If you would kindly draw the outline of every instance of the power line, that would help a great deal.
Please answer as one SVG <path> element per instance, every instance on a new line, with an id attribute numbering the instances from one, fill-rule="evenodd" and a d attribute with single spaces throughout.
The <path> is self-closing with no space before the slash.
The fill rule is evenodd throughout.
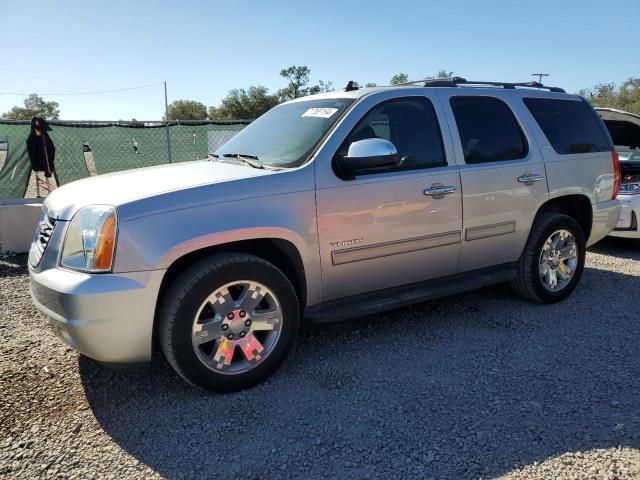
<path id="1" fill-rule="evenodd" d="M 87 95 L 113 93 L 146 88 L 154 86 L 163 85 L 163 82 L 154 83 L 145 85 L 118 89 L 98 91 L 84 92 L 62 93 L 38 93 L 38 95 L 45 96 L 64 96 Z M 35 92 L 26 93 L 11 92 L 0 92 L 0 95 L 8 95 L 27 96 Z"/>

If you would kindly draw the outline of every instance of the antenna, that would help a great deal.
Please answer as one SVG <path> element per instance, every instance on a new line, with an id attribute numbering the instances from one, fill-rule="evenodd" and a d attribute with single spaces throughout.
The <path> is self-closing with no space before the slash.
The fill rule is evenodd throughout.
<path id="1" fill-rule="evenodd" d="M 346 92 L 357 90 L 359 89 L 359 87 L 356 82 L 355 82 L 352 80 L 350 80 L 344 90 Z"/>
<path id="2" fill-rule="evenodd" d="M 550 76 L 550 74 L 546 73 L 535 73 L 531 74 L 531 76 L 538 77 L 538 83 L 542 84 L 542 78 Z"/>

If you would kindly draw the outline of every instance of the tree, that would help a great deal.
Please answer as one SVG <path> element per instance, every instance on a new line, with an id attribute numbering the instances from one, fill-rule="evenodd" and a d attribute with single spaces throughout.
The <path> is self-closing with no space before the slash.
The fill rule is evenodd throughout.
<path id="1" fill-rule="evenodd" d="M 390 85 L 396 85 L 409 82 L 408 75 L 404 73 L 398 73 L 393 76 L 390 81 Z M 454 73 L 446 70 L 447 69 L 440 69 L 436 75 L 428 75 L 423 78 L 428 79 L 433 79 L 450 78 L 454 76 Z"/>
<path id="2" fill-rule="evenodd" d="M 46 102 L 43 98 L 34 93 L 27 96 L 24 101 L 24 107 L 15 106 L 8 112 L 3 113 L 2 118 L 21 120 L 28 120 L 34 117 L 39 117 L 51 120 L 57 120 L 60 114 L 59 105 L 57 102 L 53 101 Z"/>
<path id="3" fill-rule="evenodd" d="M 243 119 L 249 120 L 257 118 L 279 103 L 278 95 L 269 94 L 268 88 L 261 86 L 250 86 L 248 90 L 242 89 L 232 89 L 222 101 L 219 107 L 209 107 L 209 118 L 216 119 L 232 120 Z"/>
<path id="4" fill-rule="evenodd" d="M 440 69 L 436 75 L 434 76 L 436 77 L 426 77 L 429 78 L 439 78 L 437 79 L 444 78 L 451 78 L 454 76 L 454 72 L 448 71 L 445 69 Z"/>
<path id="5" fill-rule="evenodd" d="M 202 120 L 207 118 L 207 107 L 200 102 L 191 100 L 177 100 L 168 105 L 168 115 L 163 116 L 163 120 Z"/>
<path id="6" fill-rule="evenodd" d="M 368 82 L 366 83 L 365 83 L 364 87 L 366 88 L 377 87 L 377 84 L 373 82 Z"/>
<path id="7" fill-rule="evenodd" d="M 323 80 L 319 80 L 318 84 L 308 88 L 306 95 L 308 95 L 328 92 L 333 90 L 333 83 L 329 81 L 325 82 Z"/>
<path id="8" fill-rule="evenodd" d="M 307 95 L 331 91 L 332 87 L 332 82 L 324 82 L 321 79 L 317 85 L 309 86 L 311 70 L 306 66 L 292 66 L 281 70 L 280 75 L 289 81 L 288 86 L 278 91 L 278 95 L 282 101 L 285 101 Z"/>
<path id="9" fill-rule="evenodd" d="M 396 85 L 408 82 L 408 75 L 404 73 L 399 73 L 394 75 L 393 75 L 390 80 L 390 84 L 392 85 Z"/>
<path id="10" fill-rule="evenodd" d="M 232 120 L 242 119 L 249 120 L 257 118 L 281 102 L 308 95 L 331 91 L 333 87 L 332 82 L 320 80 L 314 85 L 310 85 L 310 69 L 306 66 L 292 66 L 281 70 L 280 75 L 288 80 L 289 84 L 284 88 L 278 90 L 276 94 L 270 94 L 268 88 L 261 86 L 252 86 L 247 89 L 233 89 L 229 91 L 218 107 L 210 106 L 208 115 L 210 119 Z"/>
<path id="11" fill-rule="evenodd" d="M 613 83 L 602 83 L 588 89 L 579 90 L 578 94 L 586 98 L 593 106 L 615 108 L 640 115 L 640 78 L 629 78 L 618 87 Z"/>

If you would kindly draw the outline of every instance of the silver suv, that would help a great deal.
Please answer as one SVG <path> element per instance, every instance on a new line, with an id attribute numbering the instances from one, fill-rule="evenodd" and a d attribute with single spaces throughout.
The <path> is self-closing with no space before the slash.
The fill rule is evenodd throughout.
<path id="1" fill-rule="evenodd" d="M 209 160 L 169 165 L 94 177 L 59 188 L 48 197 L 29 259 L 33 300 L 63 340 L 83 354 L 104 363 L 120 366 L 150 361 L 157 345 L 173 368 L 190 383 L 214 391 L 232 391 L 252 386 L 276 370 L 291 349 L 303 319 L 324 322 L 356 317 L 508 280 L 520 295 L 535 302 L 550 303 L 565 299 L 581 279 L 586 247 L 607 235 L 618 223 L 620 171 L 609 134 L 592 108 L 582 98 L 543 85 L 470 82 L 456 78 L 418 84 L 368 89 L 353 88 L 297 99 L 275 107 L 222 146 Z"/>

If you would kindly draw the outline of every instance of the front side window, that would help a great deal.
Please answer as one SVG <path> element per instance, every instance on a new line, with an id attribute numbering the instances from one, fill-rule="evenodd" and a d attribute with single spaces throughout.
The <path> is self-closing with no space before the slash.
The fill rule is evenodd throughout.
<path id="1" fill-rule="evenodd" d="M 357 141 L 372 138 L 379 138 L 387 140 L 394 144 L 398 153 L 398 160 L 396 165 L 383 169 L 387 171 L 445 166 L 446 162 L 441 134 L 435 110 L 431 101 L 423 97 L 409 97 L 385 101 L 371 109 L 360 121 L 345 140 L 338 151 L 338 155 L 346 155 L 351 144 Z"/>
<path id="2" fill-rule="evenodd" d="M 450 103 L 458 129 L 466 163 L 471 164 L 522 159 L 527 155 L 528 149 L 525 137 L 510 108 L 502 101 L 494 97 L 478 96 L 455 96 L 450 98 Z"/>
<path id="3" fill-rule="evenodd" d="M 245 128 L 218 149 L 215 154 L 220 157 L 236 155 L 255 157 L 262 164 L 266 166 L 289 168 L 302 165 L 323 137 L 354 101 L 353 98 L 308 100 L 279 105 L 270 110 Z"/>
<path id="4" fill-rule="evenodd" d="M 606 134 L 601 121 L 591 107 L 584 101 L 551 99 L 545 98 L 525 98 L 524 102 L 554 149 L 559 154 L 570 154 L 612 151 L 612 146 Z"/>

